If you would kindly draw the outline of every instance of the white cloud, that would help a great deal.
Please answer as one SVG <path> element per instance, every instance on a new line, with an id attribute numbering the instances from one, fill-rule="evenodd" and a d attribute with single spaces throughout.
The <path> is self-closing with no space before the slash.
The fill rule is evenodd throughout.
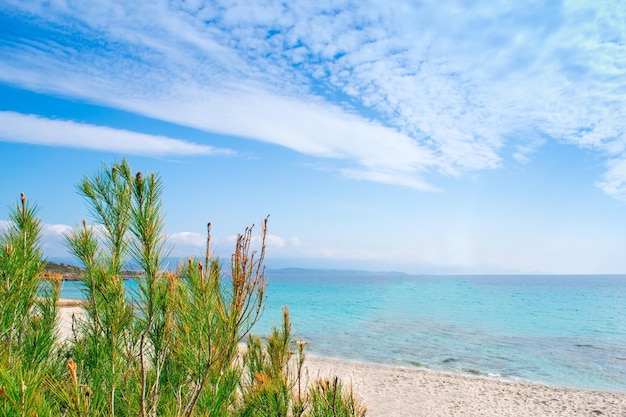
<path id="1" fill-rule="evenodd" d="M 379 170 L 395 174 L 399 177 L 412 176 L 415 183 L 426 183 L 419 176 L 436 162 L 430 151 L 407 136 L 394 130 L 366 120 L 355 115 L 345 113 L 337 106 L 323 105 L 313 98 L 308 102 L 278 96 L 261 90 L 233 88 L 228 95 L 216 94 L 208 98 L 204 106 L 186 105 L 183 101 L 173 109 L 151 105 L 152 116 L 169 119 L 178 123 L 186 123 L 202 129 L 237 135 L 279 144 L 309 155 L 350 161 L 369 170 Z M 400 183 L 393 180 L 389 183 Z"/>
<path id="2" fill-rule="evenodd" d="M 139 155 L 161 156 L 174 155 L 209 155 L 228 152 L 207 146 L 161 136 L 151 135 L 101 126 L 79 123 L 71 121 L 49 119 L 33 115 L 26 115 L 9 111 L 0 111 L 0 140 L 4 141 L 28 143 L 51 146 L 59 146 L 125 153 Z"/>
<path id="3" fill-rule="evenodd" d="M 267 235 L 268 256 L 272 259 L 290 258 L 304 261 L 311 260 L 310 266 L 328 265 L 323 262 L 328 260 L 328 264 L 357 269 L 401 267 L 407 271 L 419 272 L 473 271 L 480 273 L 501 273 L 506 272 L 525 273 L 614 273 L 624 266 L 618 255 L 622 244 L 615 236 L 607 238 L 606 245 L 597 246 L 593 240 L 579 239 L 580 231 L 572 229 L 569 236 L 549 233 L 550 237 L 538 243 L 534 237 L 505 230 L 497 234 L 487 233 L 483 228 L 462 230 L 451 228 L 447 231 L 434 228 L 426 229 L 413 239 L 410 246 L 399 248 L 389 245 L 382 245 L 377 241 L 367 241 L 347 247 L 320 245 L 303 242 L 297 237 L 286 238 L 276 235 Z M 178 232 L 167 235 L 167 244 L 175 246 L 171 256 L 203 256 L 206 242 L 204 234 L 195 232 Z M 42 231 L 43 252 L 46 257 L 67 258 L 69 255 L 63 241 L 63 236 L 71 231 L 72 226 L 61 224 L 43 224 Z M 216 254 L 227 259 L 232 251 L 236 236 L 213 238 L 214 244 L 218 250 Z M 0 219 L 0 231 L 7 227 L 8 221 Z M 253 245 L 258 247 L 261 238 L 254 236 Z M 585 254 L 572 259 L 571 253 Z M 622 174 L 626 173 L 625 163 L 621 165 Z M 507 239 L 501 238 L 506 233 Z"/>
<path id="4" fill-rule="evenodd" d="M 206 235 L 196 232 L 175 232 L 166 235 L 167 246 L 172 249 L 171 256 L 203 256 L 206 248 Z M 67 258 L 69 254 L 64 243 L 65 236 L 72 232 L 73 227 L 65 224 L 44 224 L 42 226 L 41 241 L 45 256 Z M 291 252 L 301 246 L 300 238 L 294 237 L 285 238 L 274 234 L 267 234 L 266 239 L 267 250 L 272 252 L 273 256 Z M 228 257 L 234 248 L 237 236 L 224 237 L 214 236 L 212 240 L 212 250 L 218 249 L 218 255 Z M 0 234 L 8 229 L 10 222 L 6 220 L 0 220 Z M 103 225 L 93 225 L 96 235 L 102 240 Z M 261 242 L 260 236 L 253 236 L 252 243 L 253 249 L 258 249 Z"/>
<path id="5" fill-rule="evenodd" d="M 56 256 L 65 255 L 66 250 L 63 241 L 64 236 L 72 230 L 70 226 L 62 224 L 47 224 L 43 223 L 41 230 L 41 242 L 46 253 L 46 256 Z M 10 228 L 11 222 L 7 220 L 0 220 L 0 233 L 4 233 Z"/>
<path id="6" fill-rule="evenodd" d="M 184 256 L 203 255 L 206 247 L 206 235 L 195 232 L 177 232 L 171 233 L 166 236 L 168 246 L 173 248 L 172 256 Z M 54 256 L 67 257 L 68 254 L 64 244 L 64 237 L 74 229 L 71 226 L 62 224 L 43 224 L 41 237 L 44 250 L 46 256 Z M 296 237 L 284 238 L 278 235 L 268 234 L 266 237 L 266 244 L 268 249 L 288 249 L 292 247 L 297 247 L 300 243 L 300 239 Z M 234 243 L 236 240 L 236 236 L 231 236 L 226 238 L 213 237 L 212 246 L 220 246 L 223 242 L 225 247 L 221 248 L 229 253 L 234 249 Z M 0 232 L 8 229 L 9 222 L 5 220 L 0 220 Z M 261 241 L 259 236 L 254 236 L 252 242 L 253 246 L 259 246 Z M 94 225 L 94 229 L 101 239 L 102 225 Z"/>
<path id="7" fill-rule="evenodd" d="M 194 253 L 204 253 L 206 246 L 206 236 L 196 232 L 177 232 L 168 235 L 167 240 L 168 244 L 172 245 L 174 250 L 173 254 L 177 256 L 187 256 Z M 299 238 L 293 237 L 287 239 L 277 235 L 269 234 L 266 237 L 266 246 L 268 250 L 288 250 L 299 245 Z M 212 236 L 211 247 L 211 251 L 217 251 L 222 256 L 226 256 L 233 251 L 237 236 L 230 236 L 226 238 L 221 238 L 217 236 Z M 252 248 L 257 250 L 260 248 L 261 240 L 260 236 L 252 236 Z"/>
<path id="8" fill-rule="evenodd" d="M 607 163 L 607 171 L 604 175 L 601 181 L 598 181 L 597 185 L 605 192 L 610 195 L 619 200 L 626 202 L 626 158 L 622 157 L 622 158 L 612 160 Z"/>
<path id="9" fill-rule="evenodd" d="M 339 161 L 338 171 L 349 177 L 434 191 L 433 174 L 455 175 L 503 166 L 503 151 L 524 164 L 539 145 L 519 138 L 518 132 L 536 131 L 539 136 L 591 149 L 615 159 L 624 152 L 626 93 L 626 7 L 617 2 L 459 2 L 363 1 L 307 2 L 303 1 L 238 3 L 202 2 L 101 1 L 96 5 L 86 0 L 71 2 L 6 2 L 6 6 L 55 24 L 47 26 L 8 35 L 0 45 L 0 80 L 27 88 L 86 100 L 214 132 L 236 135 L 277 144 L 303 153 Z M 160 152 L 169 152 L 174 143 L 159 137 Z M 67 36 L 62 29 L 70 26 L 77 37 Z M 23 25 L 36 25 L 37 20 L 24 17 Z M 196 146 L 185 142 L 184 150 Z"/>
<path id="10" fill-rule="evenodd" d="M 64 237 L 71 232 L 72 228 L 71 226 L 62 224 L 47 224 L 42 224 L 41 240 L 44 256 L 49 257 L 59 257 L 68 258 L 68 253 L 64 241 Z"/>
<path id="11" fill-rule="evenodd" d="M 193 232 L 178 232 L 167 235 L 167 240 L 169 244 L 174 245 L 190 246 L 201 249 L 206 247 L 206 237 L 199 233 Z"/>
<path id="12" fill-rule="evenodd" d="M 404 174 L 393 170 L 386 172 L 381 169 L 376 170 L 374 169 L 370 170 L 352 169 L 341 169 L 340 172 L 345 176 L 349 178 L 374 182 L 384 184 L 399 185 L 422 191 L 439 191 L 437 188 L 422 180 L 417 176 Z"/>
<path id="13" fill-rule="evenodd" d="M 514 152 L 512 156 L 519 164 L 528 164 L 531 160 L 531 156 L 542 146 L 546 143 L 546 139 L 537 134 L 537 132 L 530 130 L 532 131 L 520 132 L 516 134 L 517 138 L 516 143 L 514 146 Z"/>
<path id="14" fill-rule="evenodd" d="M 282 237 L 275 235 L 268 234 L 266 237 L 266 243 L 267 247 L 272 248 L 283 248 L 287 245 L 285 241 Z M 257 238 L 258 243 L 260 243 L 260 238 Z"/>
<path id="15" fill-rule="evenodd" d="M 280 236 L 271 234 L 266 234 L 266 247 L 269 249 L 283 249 L 287 248 L 291 246 L 297 246 L 299 243 L 299 238 L 295 237 L 291 237 L 286 239 Z M 252 247 L 259 248 L 262 241 L 260 236 L 253 236 L 251 241 Z M 237 235 L 231 235 L 226 240 L 229 244 L 234 245 L 237 240 Z"/>
<path id="16" fill-rule="evenodd" d="M 67 225 L 61 224 L 44 224 L 42 228 L 42 232 L 44 237 L 62 237 L 68 234 L 72 231 L 72 227 Z"/>

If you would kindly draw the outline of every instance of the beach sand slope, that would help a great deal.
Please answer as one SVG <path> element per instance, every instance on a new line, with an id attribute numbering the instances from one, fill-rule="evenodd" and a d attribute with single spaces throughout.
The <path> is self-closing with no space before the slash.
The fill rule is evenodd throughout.
<path id="1" fill-rule="evenodd" d="M 415 368 L 403 368 L 344 361 L 308 356 L 306 362 L 306 371 L 311 379 L 338 376 L 347 386 L 352 385 L 367 407 L 369 417 L 409 417 L 498 416 L 536 417 L 541 416 L 607 416 L 626 417 L 626 393 L 596 392 L 505 381 L 429 371 Z M 60 310 L 60 336 L 65 339 L 71 335 L 72 314 L 81 314 L 82 307 L 68 302 Z"/>
<path id="2" fill-rule="evenodd" d="M 362 398 L 367 405 L 369 417 L 466 416 L 626 416 L 626 394 L 580 390 L 513 382 L 454 374 L 442 373 L 419 369 L 402 368 L 342 361 L 308 356 L 307 363 L 310 378 L 338 375 L 347 385 L 351 382 L 354 389 Z"/>

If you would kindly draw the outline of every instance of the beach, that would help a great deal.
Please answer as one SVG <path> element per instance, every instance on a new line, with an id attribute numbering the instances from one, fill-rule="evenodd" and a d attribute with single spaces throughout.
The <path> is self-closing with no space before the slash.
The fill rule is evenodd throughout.
<path id="1" fill-rule="evenodd" d="M 308 355 L 306 365 L 310 379 L 337 376 L 347 385 L 351 384 L 368 408 L 369 417 L 449 416 L 626 416 L 626 393 L 591 391 L 515 382 L 457 374 L 437 372 L 416 368 L 405 368 L 324 358 Z M 72 315 L 81 313 L 80 305 L 70 300 L 63 300 L 60 304 L 60 334 L 62 338 L 70 335 Z"/>
<path id="2" fill-rule="evenodd" d="M 456 374 L 435 372 L 421 369 L 404 368 L 360 363 L 314 357 L 308 357 L 306 363 L 311 377 L 336 375 L 347 384 L 351 382 L 354 389 L 362 398 L 368 409 L 368 415 L 372 417 L 448 416 L 626 416 L 626 394 L 595 391 L 589 391 L 514 382 Z"/>
<path id="3" fill-rule="evenodd" d="M 81 314 L 83 310 L 81 306 L 82 300 L 66 299 L 61 298 L 57 304 L 59 308 L 59 336 L 60 340 L 66 340 L 71 336 L 72 332 L 72 320 L 73 316 Z"/>

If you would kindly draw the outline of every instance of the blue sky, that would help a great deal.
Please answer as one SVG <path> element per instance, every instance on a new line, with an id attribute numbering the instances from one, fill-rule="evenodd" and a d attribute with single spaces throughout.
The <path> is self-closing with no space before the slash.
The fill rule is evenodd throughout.
<path id="1" fill-rule="evenodd" d="M 271 213 L 268 265 L 393 270 L 420 273 L 626 273 L 626 4 L 619 1 L 503 2 L 481 1 L 195 1 L 46 1 L 0 1 L 0 206 L 9 207 L 23 191 L 41 207 L 46 253 L 53 258 L 66 256 L 59 237 L 88 214 L 74 187 L 83 175 L 125 156 L 136 170 L 160 172 L 165 181 L 164 207 L 167 214 L 167 231 L 174 255 L 201 254 L 206 222 L 212 221 L 216 253 L 227 256 L 237 233 Z"/>

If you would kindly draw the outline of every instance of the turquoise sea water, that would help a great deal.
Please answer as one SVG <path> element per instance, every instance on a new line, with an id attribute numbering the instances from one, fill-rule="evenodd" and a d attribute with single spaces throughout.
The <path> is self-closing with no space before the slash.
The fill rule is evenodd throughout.
<path id="1" fill-rule="evenodd" d="M 289 270 L 268 271 L 267 304 L 264 315 L 253 331 L 258 334 L 267 334 L 273 324 L 280 322 L 282 306 L 289 305 L 296 336 L 308 341 L 308 351 L 317 355 L 351 360 L 411 367 L 420 366 L 435 370 L 476 374 L 512 380 L 521 380 L 570 387 L 626 392 L 626 276 L 415 276 L 400 274 Z M 73 283 L 66 283 L 63 297 L 81 297 Z"/>

